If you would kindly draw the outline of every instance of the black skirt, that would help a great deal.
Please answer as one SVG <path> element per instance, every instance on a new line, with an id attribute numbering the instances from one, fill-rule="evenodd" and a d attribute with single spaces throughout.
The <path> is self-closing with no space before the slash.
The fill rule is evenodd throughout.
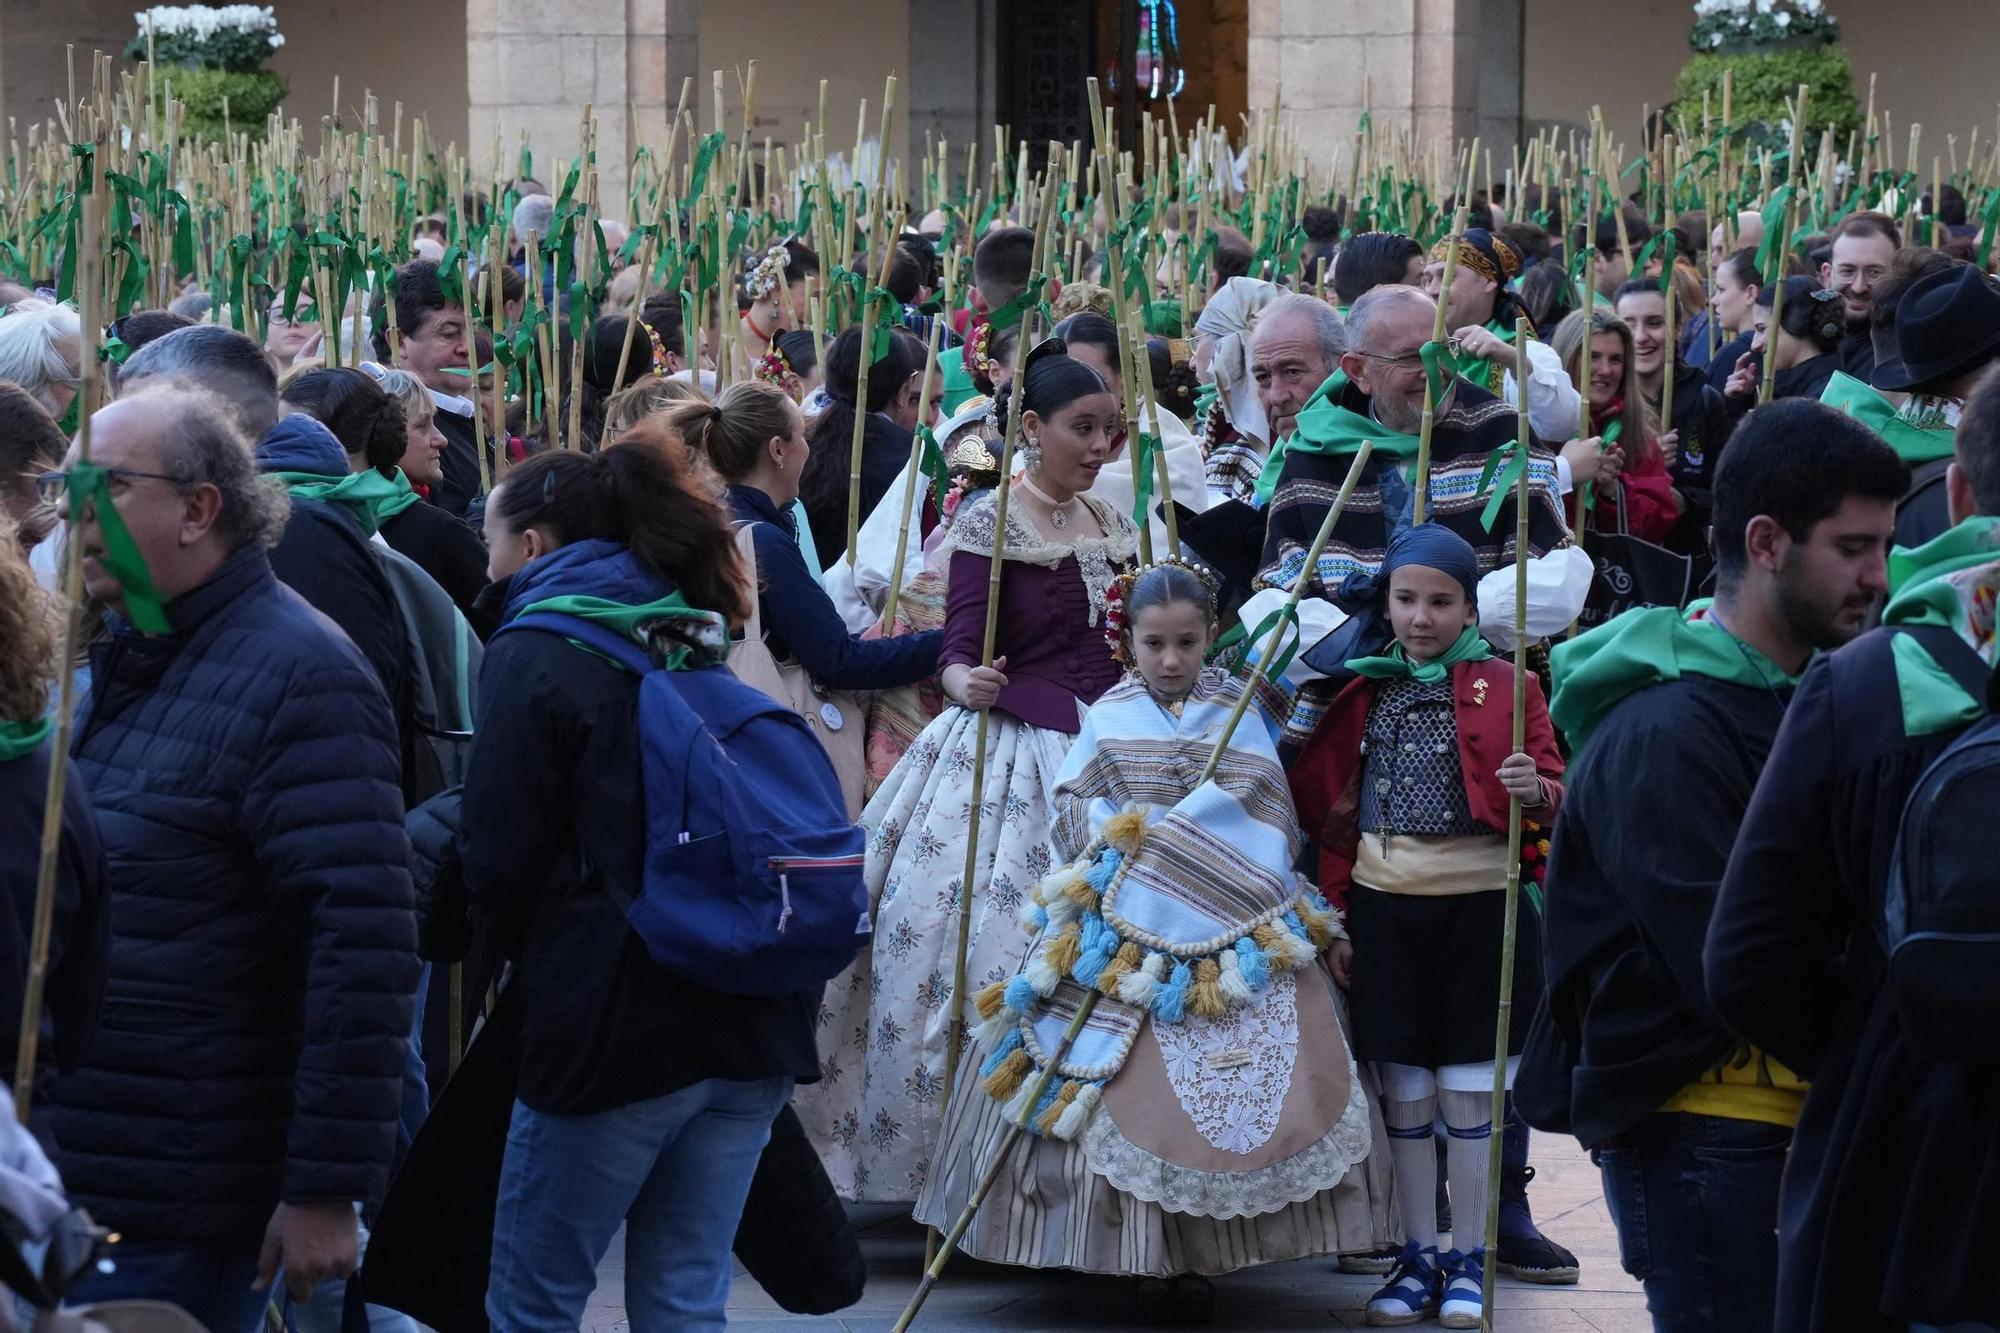
<path id="1" fill-rule="evenodd" d="M 1349 998 L 1356 1058 L 1434 1069 L 1447 1065 L 1490 1062 L 1494 1055 L 1504 916 L 1504 892 L 1496 890 L 1444 896 L 1405 895 L 1375 890 L 1356 883 L 1350 892 L 1346 925 L 1354 950 L 1353 977 Z M 1524 892 L 1518 910 L 1509 1053 L 1519 1054 L 1543 986 L 1539 919 Z"/>

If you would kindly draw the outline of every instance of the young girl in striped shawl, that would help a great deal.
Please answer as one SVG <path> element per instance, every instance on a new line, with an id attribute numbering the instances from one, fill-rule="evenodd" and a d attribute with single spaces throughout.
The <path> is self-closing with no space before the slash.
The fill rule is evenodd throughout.
<path id="1" fill-rule="evenodd" d="M 1385 1163 L 1359 1167 L 1371 1145 L 1370 1108 L 1355 1071 L 1322 952 L 1343 934 L 1335 913 L 1292 869 L 1300 839 L 1269 716 L 1257 706 L 1242 720 L 1211 779 L 1200 780 L 1244 683 L 1201 663 L 1215 631 L 1211 588 L 1188 566 L 1165 563 L 1126 580 L 1111 635 L 1133 671 L 1092 707 L 1056 781 L 1053 840 L 1066 863 L 1040 884 L 1022 914 L 1038 939 L 1021 974 L 976 996 L 980 1043 L 954 1096 L 917 1218 L 947 1228 L 1018 1124 L 1026 1127 L 960 1247 L 981 1260 L 1141 1277 L 1145 1304 L 1197 1315 L 1212 1299 L 1204 1274 L 1377 1244 L 1390 1230 Z M 1032 1106 L 1039 1075 L 1088 990 L 1099 994 L 1092 1014 Z"/>

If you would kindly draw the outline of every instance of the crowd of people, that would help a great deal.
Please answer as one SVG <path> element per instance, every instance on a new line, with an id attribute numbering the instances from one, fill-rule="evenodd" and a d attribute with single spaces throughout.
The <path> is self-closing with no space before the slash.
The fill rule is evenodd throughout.
<path id="1" fill-rule="evenodd" d="M 582 344 L 562 439 L 478 369 L 521 306 L 549 197 L 526 190 L 490 325 L 471 319 L 435 238 L 379 291 L 373 344 L 327 358 L 318 323 L 268 291 L 262 344 L 200 302 L 89 331 L 52 293 L 0 292 L 0 827 L 7 828 L 3 1043 L 20 1027 L 49 770 L 68 763 L 29 1124 L 69 1200 L 120 1237 L 67 1298 L 169 1301 L 209 1329 L 258 1329 L 274 1300 L 293 1329 L 575 1329 L 619 1229 L 634 1329 L 721 1328 L 735 1253 L 787 1308 L 825 1314 L 858 1298 L 861 1266 L 842 1203 L 894 1203 L 940 1231 L 976 1205 L 958 1248 L 981 1261 L 1118 1278 L 1147 1321 L 1207 1320 L 1229 1271 L 1312 1256 L 1379 1279 L 1366 1322 L 1477 1328 L 1485 1302 L 1484 1216 L 1497 1195 L 1499 1271 L 1528 1283 L 1576 1283 L 1579 1260 L 1533 1220 L 1529 1127 L 1575 1136 L 1599 1168 L 1621 1255 L 1660 1330 L 2000 1328 L 1980 1185 L 2000 1164 L 1995 1066 L 1938 1033 L 1987 1025 L 1981 905 L 1941 905 L 1956 843 L 1904 841 L 1912 794 L 1993 709 L 2000 522 L 2000 289 L 1968 249 L 1908 246 L 1894 217 L 1858 211 L 1761 267 L 1754 212 L 1633 261 L 1654 228 L 1638 211 L 1554 232 L 1484 196 L 1462 236 L 1327 233 L 1313 284 L 1262 275 L 1232 231 L 1198 314 L 1165 281 L 1135 339 L 1106 287 L 1042 281 L 1032 230 L 998 223 L 975 240 L 967 308 L 939 309 L 939 218 L 910 218 L 884 269 L 895 328 L 811 329 L 816 256 L 802 238 L 741 258 L 729 349 L 671 293 L 575 315 Z M 844 804 L 821 849 L 715 843 L 694 824 L 703 755 L 768 758 L 770 715 L 813 739 L 806 764 L 758 771 L 772 795 Z M 732 902 L 735 964 L 670 962 L 658 914 L 699 935 L 703 906 L 661 906 L 670 887 Z M 785 952 L 843 889 L 866 900 L 859 930 L 801 982 Z M 100 333 L 121 347 L 101 402 L 77 397 Z M 1516 997 L 1495 1123 L 1496 999 Z M 1904 947 L 1956 947 L 1927 991 Z M 1589 249 L 1594 285 L 1563 281 L 1565 250 Z M 676 751 L 666 726 L 694 708 L 704 729 Z M 1502 954 L 1510 882 L 1521 885 L 1518 936 Z"/>

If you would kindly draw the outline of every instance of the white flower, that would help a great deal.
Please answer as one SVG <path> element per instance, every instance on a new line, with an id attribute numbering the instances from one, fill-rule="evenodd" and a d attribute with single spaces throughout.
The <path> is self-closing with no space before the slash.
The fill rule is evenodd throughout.
<path id="1" fill-rule="evenodd" d="M 1793 0 L 1794 6 L 1801 13 L 1812 16 L 1820 15 L 1823 5 L 1823 0 Z"/>
<path id="2" fill-rule="evenodd" d="M 1719 32 L 1714 32 L 1710 38 L 1710 47 L 1716 48 L 1723 44 L 1723 34 Z"/>
<path id="3" fill-rule="evenodd" d="M 1775 21 L 1778 27 L 1783 28 L 1788 28 L 1791 22 L 1792 16 L 1789 12 L 1781 11 L 1775 15 Z"/>

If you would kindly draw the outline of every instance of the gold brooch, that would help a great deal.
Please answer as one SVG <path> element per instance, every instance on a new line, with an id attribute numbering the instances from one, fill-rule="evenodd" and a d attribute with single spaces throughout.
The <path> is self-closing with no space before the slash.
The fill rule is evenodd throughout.
<path id="1" fill-rule="evenodd" d="M 1490 683 L 1485 677 L 1474 680 L 1473 687 L 1473 702 L 1475 706 L 1483 706 L 1486 701 L 1486 696 Z"/>

